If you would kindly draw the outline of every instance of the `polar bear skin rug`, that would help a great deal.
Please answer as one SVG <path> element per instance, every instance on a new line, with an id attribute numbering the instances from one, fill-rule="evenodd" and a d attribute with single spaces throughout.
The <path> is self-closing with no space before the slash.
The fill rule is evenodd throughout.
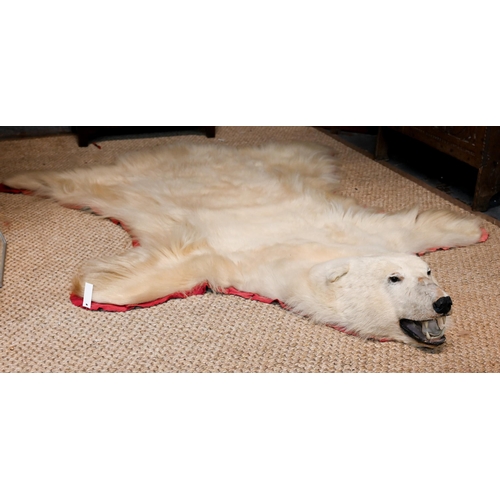
<path id="1" fill-rule="evenodd" d="M 85 282 L 93 285 L 93 302 L 116 305 L 151 304 L 165 296 L 181 296 L 206 285 L 215 290 L 235 290 L 275 299 L 288 308 L 317 322 L 331 325 L 364 338 L 395 340 L 412 345 L 434 348 L 445 343 L 445 330 L 453 301 L 435 280 L 427 264 L 415 254 L 442 248 L 470 245 L 488 238 L 477 219 L 444 209 L 432 209 L 420 213 L 416 207 L 388 214 L 358 205 L 355 200 L 338 195 L 339 181 L 333 153 L 325 147 L 311 144 L 267 144 L 257 147 L 236 147 L 179 143 L 154 150 L 126 155 L 112 165 L 57 171 L 35 171 L 16 174 L 2 181 L 9 188 L 52 198 L 67 206 L 91 209 L 94 213 L 120 221 L 138 244 L 121 255 L 96 259 L 84 264 L 72 284 L 72 294 L 82 298 Z"/>

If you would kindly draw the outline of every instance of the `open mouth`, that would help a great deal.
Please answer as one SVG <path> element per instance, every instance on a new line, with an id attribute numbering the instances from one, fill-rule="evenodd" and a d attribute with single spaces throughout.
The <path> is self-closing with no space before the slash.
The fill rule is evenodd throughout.
<path id="1" fill-rule="evenodd" d="M 446 322 L 446 315 L 435 319 L 424 321 L 416 321 L 405 319 L 400 319 L 400 325 L 405 333 L 424 346 L 429 347 L 435 347 L 444 343 L 446 339 L 444 335 Z"/>

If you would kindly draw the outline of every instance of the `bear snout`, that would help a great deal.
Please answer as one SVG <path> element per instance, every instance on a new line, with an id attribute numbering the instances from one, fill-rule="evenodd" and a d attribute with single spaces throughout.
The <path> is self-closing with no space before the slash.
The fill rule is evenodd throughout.
<path id="1" fill-rule="evenodd" d="M 442 315 L 448 314 L 451 309 L 452 303 L 452 299 L 448 296 L 444 296 L 446 297 L 442 297 L 435 302 L 433 304 L 433 309 L 439 314 L 444 314 Z"/>

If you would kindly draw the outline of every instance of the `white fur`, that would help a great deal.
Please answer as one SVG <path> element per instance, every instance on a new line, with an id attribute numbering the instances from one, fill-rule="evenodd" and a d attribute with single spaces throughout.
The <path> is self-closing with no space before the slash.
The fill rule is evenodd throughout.
<path id="1" fill-rule="evenodd" d="M 98 259 L 86 264 L 74 281 L 73 292 L 82 295 L 84 282 L 94 283 L 94 301 L 105 303 L 130 304 L 148 301 L 179 291 L 187 291 L 197 284 L 208 281 L 214 289 L 231 286 L 282 301 L 298 312 L 319 322 L 338 325 L 365 338 L 387 338 L 415 344 L 399 327 L 399 319 L 425 320 L 437 317 L 431 303 L 446 295 L 428 274 L 427 264 L 413 254 L 435 247 L 447 247 L 472 244 L 479 240 L 481 233 L 478 221 L 447 210 L 429 210 L 419 214 L 416 208 L 388 214 L 361 207 L 353 199 L 337 196 L 338 182 L 333 155 L 324 147 L 300 144 L 234 148 L 216 145 L 191 145 L 179 144 L 147 152 L 135 153 L 119 159 L 115 165 L 62 171 L 32 172 L 16 175 L 3 181 L 11 187 L 29 189 L 65 204 L 89 207 L 97 213 L 121 220 L 142 245 L 116 257 Z M 402 278 L 397 284 L 387 279 L 395 273 Z"/>

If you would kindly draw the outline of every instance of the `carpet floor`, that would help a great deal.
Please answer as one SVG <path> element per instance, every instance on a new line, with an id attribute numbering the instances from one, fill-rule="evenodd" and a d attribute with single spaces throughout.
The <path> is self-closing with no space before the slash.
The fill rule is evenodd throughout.
<path id="1" fill-rule="evenodd" d="M 485 220 L 483 225 L 491 235 L 488 241 L 471 247 L 440 251 L 424 256 L 438 280 L 454 299 L 454 326 L 447 332 L 447 343 L 440 352 L 428 352 L 394 342 L 365 341 L 324 326 L 318 326 L 276 305 L 269 305 L 233 296 L 212 294 L 173 300 L 151 308 L 123 313 L 93 312 L 73 306 L 68 298 L 72 276 L 83 261 L 100 256 L 116 254 L 132 245 L 128 234 L 110 221 L 82 212 L 64 208 L 49 200 L 31 196 L 0 193 L 0 228 L 8 243 L 3 287 L 0 291 L 0 372 L 367 372 L 500 372 L 500 228 Z M 312 127 L 218 127 L 215 140 L 196 135 L 105 141 L 80 149 L 73 135 L 0 141 L 0 178 L 18 170 L 59 169 L 111 162 L 117 154 L 179 141 L 202 143 L 216 141 L 232 145 L 254 145 L 270 141 L 312 141 L 332 146 L 338 153 L 342 166 L 343 194 L 356 197 L 361 203 L 390 211 L 417 204 L 423 209 L 434 207 L 461 208 Z"/>

